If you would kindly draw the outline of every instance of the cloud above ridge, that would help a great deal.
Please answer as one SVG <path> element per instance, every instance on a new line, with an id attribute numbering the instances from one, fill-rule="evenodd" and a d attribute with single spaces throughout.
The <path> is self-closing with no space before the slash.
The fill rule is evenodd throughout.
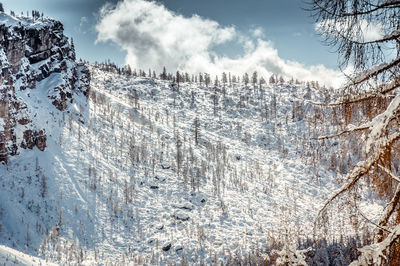
<path id="1" fill-rule="evenodd" d="M 254 29 L 247 35 L 240 32 L 233 26 L 222 26 L 218 22 L 195 15 L 187 17 L 169 10 L 161 4 L 144 0 L 123 0 L 116 5 L 106 4 L 101 8 L 98 22 L 96 26 L 97 34 L 97 42 L 103 42 L 112 41 L 119 45 L 126 53 L 125 62 L 136 68 L 161 70 L 164 65 L 171 72 L 178 70 L 186 71 L 190 73 L 206 72 L 213 75 L 220 74 L 225 71 L 238 75 L 255 71 L 267 78 L 273 74 L 280 75 L 286 78 L 296 78 L 300 80 L 317 80 L 321 83 L 331 86 L 338 87 L 343 78 L 340 72 L 328 69 L 322 65 L 307 67 L 298 62 L 285 60 L 279 57 L 278 52 L 270 41 L 264 40 L 264 34 L 261 28 Z M 213 50 L 216 46 L 230 44 L 228 43 L 240 44 L 243 48 L 243 54 L 235 58 L 220 56 Z"/>

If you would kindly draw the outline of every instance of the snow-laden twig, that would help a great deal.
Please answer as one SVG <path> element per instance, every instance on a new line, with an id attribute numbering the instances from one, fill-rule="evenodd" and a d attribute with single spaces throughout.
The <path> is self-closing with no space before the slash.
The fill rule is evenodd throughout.
<path id="1" fill-rule="evenodd" d="M 388 251 L 392 245 L 396 240 L 400 238 L 400 224 L 398 224 L 393 230 L 383 241 L 379 243 L 375 243 L 361 248 L 359 250 L 362 254 L 358 257 L 357 261 L 353 261 L 350 265 L 352 266 L 363 265 L 385 265 L 387 262 L 387 258 L 385 254 L 388 254 Z"/>
<path id="2" fill-rule="evenodd" d="M 319 217 L 325 211 L 328 205 L 340 195 L 349 190 L 357 183 L 360 178 L 369 172 L 372 167 L 385 153 L 387 148 L 391 146 L 394 142 L 400 139 L 400 132 L 396 132 L 387 137 L 383 137 L 376 141 L 375 150 L 366 160 L 359 162 L 347 176 L 347 180 L 351 180 L 343 186 L 338 190 L 325 202 L 318 215 Z"/>
<path id="3" fill-rule="evenodd" d="M 392 178 L 398 182 L 400 182 L 400 177 L 393 175 L 393 173 L 388 169 L 380 164 L 377 165 L 383 170 Z"/>
<path id="4" fill-rule="evenodd" d="M 323 140 L 332 138 L 339 137 L 345 134 L 347 134 L 353 132 L 365 130 L 370 128 L 371 126 L 371 122 L 368 122 L 364 124 L 359 126 L 350 125 L 344 130 L 336 134 L 320 136 L 315 138 L 310 138 L 313 140 Z"/>
<path id="5" fill-rule="evenodd" d="M 372 67 L 371 68 L 360 73 L 357 73 L 356 77 L 350 79 L 350 82 L 343 87 L 347 88 L 358 85 L 368 80 L 372 77 L 375 77 L 380 74 L 390 69 L 391 68 L 400 64 L 400 56 L 393 60 L 389 63 L 381 63 Z"/>
<path id="6" fill-rule="evenodd" d="M 394 119 L 399 119 L 400 113 L 400 94 L 398 94 L 392 101 L 387 108 L 382 114 L 378 115 L 371 121 L 372 125 L 370 134 L 369 135 L 368 140 L 366 144 L 366 153 L 369 153 L 371 149 L 375 143 L 378 139 L 382 139 L 388 132 L 389 123 Z"/>
<path id="7" fill-rule="evenodd" d="M 383 231 L 385 231 L 390 233 L 392 232 L 388 229 L 382 226 L 381 226 L 367 217 L 360 209 L 357 205 L 357 203 L 355 206 L 357 211 L 366 221 Z"/>
<path id="8" fill-rule="evenodd" d="M 398 184 L 394 195 L 390 202 L 386 207 L 379 222 L 379 225 L 382 226 L 386 226 L 390 218 L 399 202 L 400 198 L 400 184 Z M 383 236 L 383 232 L 382 230 L 378 230 L 378 232 L 375 238 L 375 242 L 379 242 L 382 241 Z"/>

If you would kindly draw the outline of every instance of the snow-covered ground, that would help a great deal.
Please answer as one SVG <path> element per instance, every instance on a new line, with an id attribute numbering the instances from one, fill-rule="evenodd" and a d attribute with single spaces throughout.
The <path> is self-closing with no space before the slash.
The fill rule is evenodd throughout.
<path id="1" fill-rule="evenodd" d="M 231 258 L 244 256 L 257 250 L 263 250 L 273 239 L 278 240 L 289 233 L 293 237 L 307 238 L 314 233 L 314 220 L 326 197 L 338 188 L 334 173 L 324 166 L 310 164 L 312 153 L 306 151 L 306 141 L 311 133 L 309 117 L 314 108 L 304 100 L 304 96 L 320 102 L 322 96 L 300 85 L 276 85 L 254 90 L 251 85 L 236 84 L 216 89 L 193 83 L 184 83 L 173 87 L 170 82 L 148 78 L 127 77 L 103 71 L 91 65 L 92 80 L 89 100 L 77 90 L 71 105 L 63 112 L 57 110 L 46 98 L 46 89 L 51 86 L 52 76 L 37 84 L 37 89 L 18 91 L 18 95 L 28 104 L 33 124 L 47 130 L 47 149 L 43 152 L 36 149 L 23 151 L 18 156 L 11 158 L 8 165 L 0 165 L 0 243 L 61 263 L 73 261 L 85 264 L 113 262 L 163 264 L 169 262 L 209 263 L 226 262 Z M 198 132 L 197 145 L 194 137 Z"/>
<path id="2" fill-rule="evenodd" d="M 3 245 L 0 245 L 0 263 L 1 265 L 18 266 L 27 266 L 25 265 L 33 266 L 46 265 L 50 266 L 55 264 L 48 261 L 43 260 L 39 258 L 32 256 L 26 254 L 16 250 Z"/>

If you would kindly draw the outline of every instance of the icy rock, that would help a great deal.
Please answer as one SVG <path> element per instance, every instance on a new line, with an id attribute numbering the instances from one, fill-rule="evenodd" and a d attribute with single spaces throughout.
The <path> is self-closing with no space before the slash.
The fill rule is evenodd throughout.
<path id="1" fill-rule="evenodd" d="M 163 245 L 162 250 L 166 252 L 170 250 L 172 246 L 172 244 L 171 243 L 167 243 Z"/>
<path id="2" fill-rule="evenodd" d="M 164 162 L 160 164 L 160 167 L 163 169 L 170 169 L 171 167 L 169 163 Z"/>
<path id="3" fill-rule="evenodd" d="M 181 254 L 181 253 L 183 250 L 184 249 L 182 245 L 181 247 L 180 245 L 176 247 L 175 248 L 175 252 L 179 254 Z"/>
<path id="4" fill-rule="evenodd" d="M 174 204 L 173 207 L 184 210 L 190 210 L 190 211 L 194 209 L 194 208 L 193 204 L 192 204 L 188 202 L 184 202 L 182 203 Z"/>
<path id="5" fill-rule="evenodd" d="M 154 176 L 154 180 L 155 179 L 160 182 L 163 182 L 167 179 L 164 177 Z"/>
<path id="6" fill-rule="evenodd" d="M 154 96 L 158 95 L 160 91 L 158 90 L 160 89 L 154 88 L 151 90 L 151 95 Z"/>
<path id="7" fill-rule="evenodd" d="M 191 194 L 192 198 L 189 200 L 195 205 L 203 205 L 207 200 L 207 196 L 200 192 L 192 192 Z"/>
<path id="8" fill-rule="evenodd" d="M 190 218 L 187 214 L 182 211 L 179 210 L 177 211 L 173 214 L 173 218 L 175 218 L 177 220 L 184 221 L 188 221 Z"/>

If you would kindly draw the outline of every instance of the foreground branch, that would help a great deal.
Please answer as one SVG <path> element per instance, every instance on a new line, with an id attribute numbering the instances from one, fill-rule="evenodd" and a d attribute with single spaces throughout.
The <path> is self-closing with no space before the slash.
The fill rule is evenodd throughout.
<path id="1" fill-rule="evenodd" d="M 362 265 L 385 265 L 388 261 L 387 254 L 389 254 L 389 250 L 394 243 L 400 238 L 400 224 L 398 224 L 393 230 L 382 242 L 373 244 L 360 248 L 361 254 L 356 261 L 354 261 L 349 265 L 353 266 Z"/>
<path id="2" fill-rule="evenodd" d="M 358 163 L 353 169 L 347 176 L 347 179 L 350 181 L 337 191 L 327 200 L 320 211 L 319 210 L 318 216 L 321 216 L 328 206 L 333 201 L 338 197 L 345 192 L 350 190 L 359 180 L 362 177 L 369 172 L 373 165 L 377 163 L 383 156 L 386 152 L 387 148 L 392 147 L 393 143 L 400 139 L 400 132 L 396 132 L 391 135 L 387 138 L 383 137 L 376 142 L 375 151 L 372 155 L 365 160 Z"/>

